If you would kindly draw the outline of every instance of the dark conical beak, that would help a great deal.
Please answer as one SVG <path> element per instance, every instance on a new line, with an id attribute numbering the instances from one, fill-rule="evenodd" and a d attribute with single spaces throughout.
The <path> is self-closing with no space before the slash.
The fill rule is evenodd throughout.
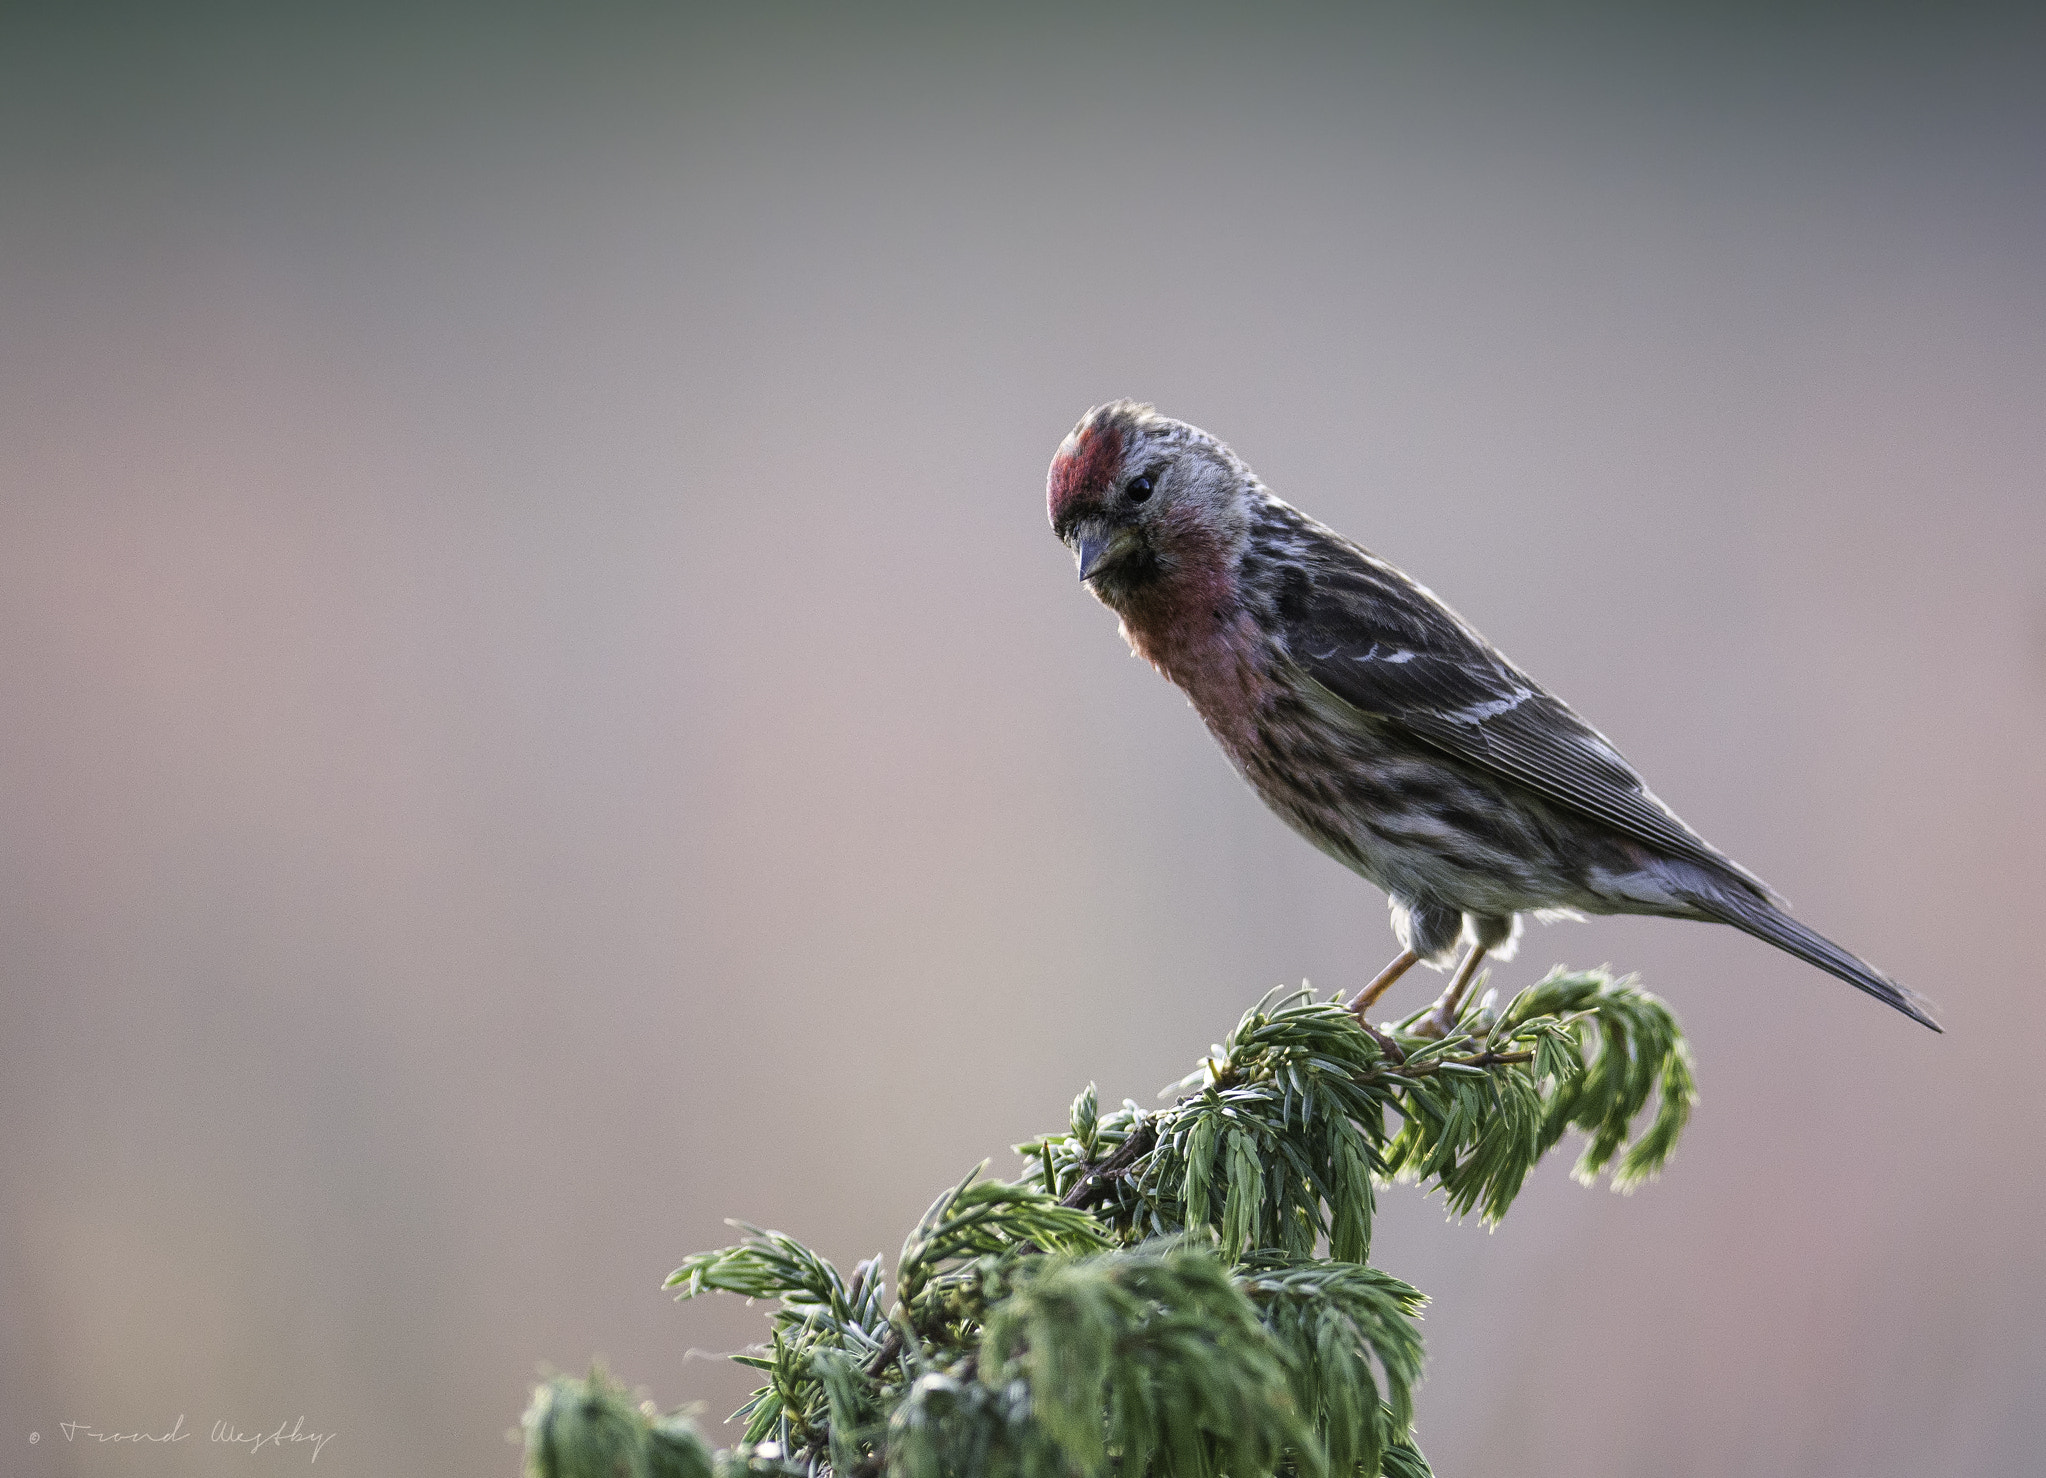
<path id="1" fill-rule="evenodd" d="M 1105 530 L 1080 534 L 1077 546 L 1079 569 L 1079 579 L 1084 582 L 1091 578 L 1098 570 L 1109 550 L 1112 542 Z"/>

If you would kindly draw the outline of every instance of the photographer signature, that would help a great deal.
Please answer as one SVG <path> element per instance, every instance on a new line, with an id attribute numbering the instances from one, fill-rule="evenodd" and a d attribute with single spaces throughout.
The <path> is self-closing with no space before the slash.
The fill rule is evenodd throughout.
<path id="1" fill-rule="evenodd" d="M 337 1434 L 305 1430 L 305 1418 L 301 1415 L 288 1425 L 280 1422 L 272 1431 L 248 1431 L 227 1420 L 214 1421 L 207 1439 L 213 1443 L 244 1448 L 252 1456 L 268 1448 L 310 1445 L 309 1461 L 315 1462 L 323 1448 Z M 181 1413 L 171 1427 L 161 1432 L 106 1430 L 88 1423 L 72 1421 L 59 1422 L 59 1428 L 67 1443 L 82 1441 L 132 1445 L 180 1443 L 189 1439 L 195 1434 L 185 1429 L 185 1416 Z M 40 1442 L 40 1433 L 30 1433 L 30 1443 Z"/>

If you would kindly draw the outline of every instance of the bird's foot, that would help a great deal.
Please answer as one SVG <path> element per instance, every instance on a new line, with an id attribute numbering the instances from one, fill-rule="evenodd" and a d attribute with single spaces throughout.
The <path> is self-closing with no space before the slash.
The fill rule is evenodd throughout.
<path id="1" fill-rule="evenodd" d="M 1444 1010 L 1450 1003 L 1440 1000 L 1435 1007 L 1407 1028 L 1410 1035 L 1429 1040 L 1439 1040 L 1447 1035 L 1455 1024 L 1454 1009 Z"/>
<path id="2" fill-rule="evenodd" d="M 1348 1008 L 1356 1017 L 1360 1024 L 1366 1024 L 1365 1012 L 1421 958 L 1411 950 L 1404 950 L 1351 1001 Z"/>
<path id="3" fill-rule="evenodd" d="M 1372 1025 L 1359 1014 L 1357 1020 L 1358 1027 L 1375 1042 L 1385 1058 L 1395 1063 L 1404 1063 L 1407 1055 L 1391 1037 Z"/>
<path id="4" fill-rule="evenodd" d="M 1477 978 L 1477 970 L 1488 952 L 1484 945 L 1474 943 L 1457 969 L 1449 985 L 1431 1009 L 1409 1028 L 1413 1034 L 1432 1040 L 1438 1040 L 1449 1034 L 1461 1017 L 1462 1003 Z"/>

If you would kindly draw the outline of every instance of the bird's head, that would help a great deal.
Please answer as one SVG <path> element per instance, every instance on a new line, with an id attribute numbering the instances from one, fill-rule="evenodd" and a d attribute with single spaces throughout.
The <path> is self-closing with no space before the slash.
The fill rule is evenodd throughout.
<path id="1" fill-rule="evenodd" d="M 1191 576 L 1208 585 L 1231 571 L 1248 529 L 1247 501 L 1256 487 L 1255 479 L 1231 451 L 1208 434 L 1136 402 L 1117 401 L 1091 409 L 1062 443 L 1051 464 L 1047 481 L 1048 509 L 1054 533 L 1075 553 L 1080 577 L 1106 604 L 1121 609 Z"/>

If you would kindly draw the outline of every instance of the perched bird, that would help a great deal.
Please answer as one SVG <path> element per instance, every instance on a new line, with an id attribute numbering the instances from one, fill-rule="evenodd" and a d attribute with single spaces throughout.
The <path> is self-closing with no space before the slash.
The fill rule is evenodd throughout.
<path id="1" fill-rule="evenodd" d="M 1048 473 L 1048 505 L 1053 532 L 1075 552 L 1081 580 L 1118 616 L 1128 645 L 1183 690 L 1238 770 L 1271 809 L 1314 845 L 1386 892 L 1402 953 L 1352 1002 L 1358 1016 L 1416 961 L 1446 967 L 1461 941 L 1468 947 L 1448 987 L 1419 1029 L 1438 1036 L 1452 1024 L 1482 959 L 1510 957 L 1524 915 L 1638 914 L 1730 924 L 1831 973 L 1938 1031 L 1923 1001 L 1789 915 L 1768 886 L 1706 843 L 1658 799 L 1606 738 L 1504 657 L 1441 600 L 1401 571 L 1273 495 L 1226 444 L 1145 404 L 1119 401 L 1090 410 L 1060 446 Z"/>

